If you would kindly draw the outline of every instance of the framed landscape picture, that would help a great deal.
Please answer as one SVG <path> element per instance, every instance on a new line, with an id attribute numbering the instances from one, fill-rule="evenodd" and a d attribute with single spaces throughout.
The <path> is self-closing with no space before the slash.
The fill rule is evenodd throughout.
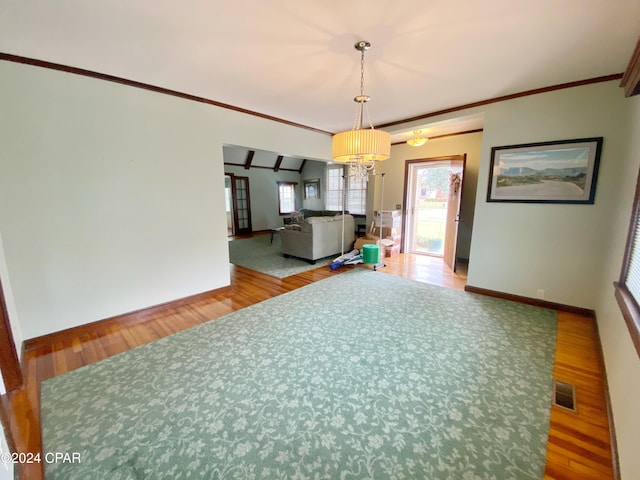
<path id="1" fill-rule="evenodd" d="M 488 193 L 487 202 L 556 203 L 594 204 L 595 190 L 603 137 L 545 142 L 497 147 L 492 147 Z"/>
<path id="2" fill-rule="evenodd" d="M 320 199 L 320 180 L 316 178 L 317 179 L 304 180 L 303 185 L 304 183 L 304 199 Z"/>

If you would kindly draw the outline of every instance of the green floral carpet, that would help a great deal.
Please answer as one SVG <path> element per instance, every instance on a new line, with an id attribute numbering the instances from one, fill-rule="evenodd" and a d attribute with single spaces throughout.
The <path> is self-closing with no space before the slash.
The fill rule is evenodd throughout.
<path id="1" fill-rule="evenodd" d="M 42 431 L 44 452 L 80 453 L 81 464 L 55 463 L 45 465 L 46 479 L 444 479 L 461 480 L 543 479 L 549 420 L 557 318 L 553 311 L 419 283 L 366 269 L 357 269 L 313 284 L 44 382 L 41 386 Z"/>
<path id="2" fill-rule="evenodd" d="M 317 260 L 315 264 L 311 264 L 305 260 L 293 257 L 285 258 L 281 252 L 281 242 L 279 234 L 275 234 L 271 244 L 269 235 L 260 235 L 249 238 L 229 241 L 229 247 L 230 263 L 241 266 L 273 276 L 282 278 L 300 273 L 304 271 L 327 265 L 341 253 L 338 253 L 331 257 Z"/>

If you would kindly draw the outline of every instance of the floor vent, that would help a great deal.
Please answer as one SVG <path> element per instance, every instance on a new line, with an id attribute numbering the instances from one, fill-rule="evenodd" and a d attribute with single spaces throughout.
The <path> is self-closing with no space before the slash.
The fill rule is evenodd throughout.
<path id="1" fill-rule="evenodd" d="M 575 395 L 575 389 L 574 385 L 567 383 L 554 380 L 554 405 L 570 410 L 575 412 L 577 410 L 576 406 Z"/>

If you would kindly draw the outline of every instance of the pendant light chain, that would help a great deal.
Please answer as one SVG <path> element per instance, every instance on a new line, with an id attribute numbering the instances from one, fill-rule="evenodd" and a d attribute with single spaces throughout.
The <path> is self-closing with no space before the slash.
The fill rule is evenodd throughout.
<path id="1" fill-rule="evenodd" d="M 362 129 L 364 124 L 364 112 L 366 114 L 370 129 L 374 129 L 373 125 L 368 108 L 366 103 L 370 97 L 364 95 L 364 90 L 365 54 L 366 48 L 361 48 L 361 72 L 360 95 L 360 100 L 358 109 L 359 111 L 359 122 L 358 129 Z"/>
<path id="2" fill-rule="evenodd" d="M 356 112 L 353 125 L 352 130 L 357 130 L 361 129 L 362 121 L 362 115 L 363 103 L 359 101 L 356 110 Z"/>
<path id="3" fill-rule="evenodd" d="M 364 47 L 361 51 L 361 74 L 360 93 L 361 97 L 364 97 L 364 72 L 365 54 L 365 50 Z"/>
<path id="4" fill-rule="evenodd" d="M 367 119 L 368 119 L 370 129 L 374 129 L 371 118 L 369 112 L 368 108 L 365 105 L 365 110 L 367 115 Z"/>
<path id="5" fill-rule="evenodd" d="M 356 115 L 354 119 L 353 130 L 358 130 L 362 129 L 364 112 L 365 107 L 364 82 L 364 54 L 365 50 L 364 47 L 360 49 L 361 53 L 361 68 L 360 95 L 355 98 L 357 105 L 356 111 Z M 368 110 L 367 112 L 367 117 L 369 117 Z"/>

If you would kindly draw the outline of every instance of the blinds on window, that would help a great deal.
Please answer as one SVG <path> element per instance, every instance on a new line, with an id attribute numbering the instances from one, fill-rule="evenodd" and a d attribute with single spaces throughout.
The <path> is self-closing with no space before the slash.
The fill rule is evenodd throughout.
<path id="1" fill-rule="evenodd" d="M 620 282 L 614 282 L 616 299 L 619 305 L 624 319 L 626 323 L 637 353 L 640 357 L 640 222 L 639 218 L 640 214 L 640 173 L 636 185 L 633 209 L 630 220 L 625 254 L 622 267 Z"/>
<path id="2" fill-rule="evenodd" d="M 356 179 L 347 175 L 347 171 L 343 165 L 332 165 L 327 167 L 326 173 L 327 179 L 326 183 L 327 187 L 325 205 L 328 210 L 342 210 L 343 200 L 346 198 L 345 210 L 352 214 L 366 214 L 367 182 L 365 179 Z"/>
<path id="3" fill-rule="evenodd" d="M 326 171 L 327 181 L 326 180 L 327 187 L 325 204 L 325 208 L 329 210 L 341 210 L 343 203 L 344 181 L 344 167 L 341 165 L 332 165 L 327 167 Z"/>
<path id="4" fill-rule="evenodd" d="M 347 189 L 348 193 L 347 198 L 347 205 L 346 209 L 353 214 L 366 214 L 366 203 L 367 183 L 366 179 L 362 178 L 357 179 L 352 177 L 348 177 L 348 185 Z"/>
<path id="5" fill-rule="evenodd" d="M 635 229 L 633 233 L 633 241 L 627 273 L 625 280 L 625 285 L 638 304 L 640 304 L 640 222 L 636 221 L 635 224 Z M 636 212 L 636 217 L 638 213 Z"/>

